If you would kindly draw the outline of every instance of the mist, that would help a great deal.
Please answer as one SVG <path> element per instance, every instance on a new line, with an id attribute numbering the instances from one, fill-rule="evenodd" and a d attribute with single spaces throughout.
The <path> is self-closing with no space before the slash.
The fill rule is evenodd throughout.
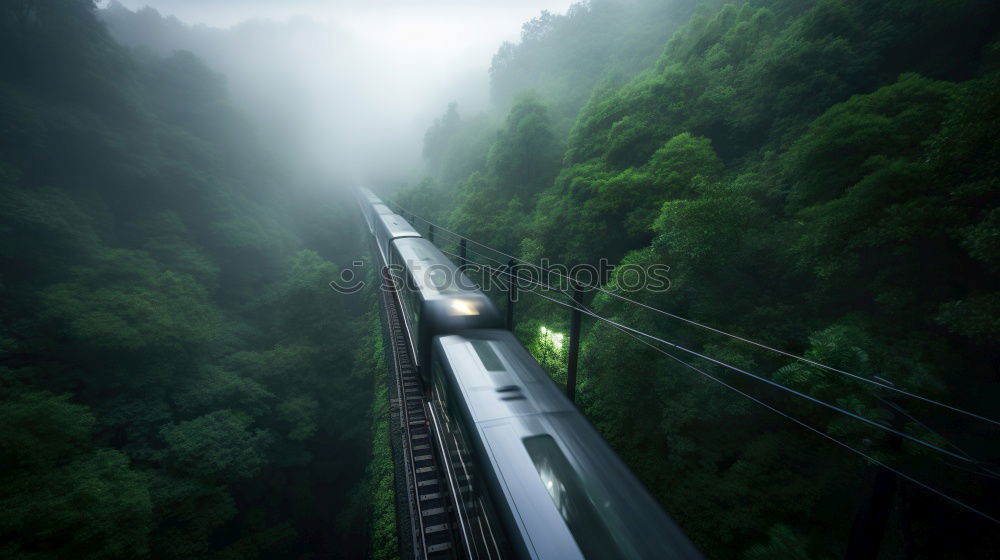
<path id="1" fill-rule="evenodd" d="M 811 558 L 995 558 L 1000 546 L 1000 418 L 1000 203 L 1000 1 L 754 0 L 99 0 L 0 1 L 0 487 L 0 558 L 195 558 L 381 560 L 442 555 L 512 557 L 503 546 L 561 557 L 694 558 L 730 559 Z M 490 368 L 500 361 L 517 390 L 473 397 L 460 384 Z M 404 217 L 399 241 L 375 223 L 375 210 L 350 188 L 362 184 Z M 424 272 L 442 267 L 453 284 L 460 271 L 482 291 L 421 288 L 411 249 Z M 493 423 L 470 423 L 485 408 L 509 411 L 503 454 L 478 453 L 493 445 Z M 381 289 L 389 252 L 410 270 L 393 290 Z M 523 489 L 503 488 L 504 473 L 524 471 Z M 529 508 L 542 523 L 513 523 Z"/>
<path id="2" fill-rule="evenodd" d="M 421 150 L 424 132 L 452 101 L 464 115 L 476 114 L 489 108 L 489 67 L 492 56 L 504 41 L 517 41 L 523 23 L 545 11 L 564 13 L 571 0 L 540 0 L 497 3 L 438 0 L 423 2 L 322 2 L 305 0 L 292 2 L 234 1 L 198 2 L 179 0 L 114 0 L 102 4 L 102 16 L 114 36 L 125 44 L 165 54 L 186 49 L 203 59 L 213 70 L 225 74 L 233 102 L 254 125 L 264 143 L 301 177 L 320 177 L 339 184 L 404 180 L 418 176 L 422 169 Z"/>

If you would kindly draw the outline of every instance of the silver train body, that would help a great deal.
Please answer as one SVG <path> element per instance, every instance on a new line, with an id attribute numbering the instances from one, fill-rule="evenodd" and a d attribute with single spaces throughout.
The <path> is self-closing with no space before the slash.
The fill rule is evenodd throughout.
<path id="1" fill-rule="evenodd" d="M 428 391 L 429 407 L 459 526 L 456 532 L 470 558 L 567 559 L 701 559 L 701 555 L 609 446 L 510 332 L 501 329 L 500 315 L 490 301 L 434 246 L 397 215 L 377 212 L 381 201 L 369 192 L 361 192 L 358 199 L 397 289 L 410 342 Z"/>

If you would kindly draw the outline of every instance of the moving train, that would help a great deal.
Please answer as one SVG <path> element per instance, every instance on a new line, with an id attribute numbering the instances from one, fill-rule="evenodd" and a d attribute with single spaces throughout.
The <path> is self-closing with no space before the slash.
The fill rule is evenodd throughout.
<path id="1" fill-rule="evenodd" d="M 392 214 L 372 192 L 360 189 L 359 200 L 370 231 L 395 284 L 415 362 L 422 377 L 440 457 L 447 472 L 460 539 L 469 558 L 570 559 L 701 559 L 699 552 L 512 333 L 503 329 L 500 315 L 490 300 L 439 250 L 397 214 Z"/>

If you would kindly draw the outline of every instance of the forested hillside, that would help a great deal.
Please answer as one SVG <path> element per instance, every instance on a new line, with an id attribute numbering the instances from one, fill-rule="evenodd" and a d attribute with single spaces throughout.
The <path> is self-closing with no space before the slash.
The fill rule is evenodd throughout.
<path id="1" fill-rule="evenodd" d="M 454 105 L 428 130 L 424 151 L 429 177 L 397 195 L 400 204 L 453 230 L 533 262 L 544 256 L 558 263 L 668 264 L 671 268 L 668 292 L 625 294 L 641 302 L 863 376 L 877 376 L 901 388 L 990 415 L 1000 397 L 1000 317 L 998 192 L 1000 109 L 1000 5 L 990 1 L 760 0 L 725 6 L 709 3 L 691 11 L 686 2 L 594 0 L 561 16 L 546 15 L 526 25 L 521 44 L 505 46 L 494 58 L 493 89 L 503 117 L 464 117 Z M 842 558 L 856 509 L 867 497 L 865 461 L 605 324 L 585 320 L 578 403 L 707 556 L 714 558 Z M 895 400 L 843 375 L 809 366 L 592 291 L 585 301 L 597 312 L 940 445 L 953 444 L 990 463 L 1000 460 L 995 427 L 906 398 Z M 996 479 L 966 472 L 932 452 L 906 442 L 900 448 L 878 430 L 691 357 L 694 366 L 978 508 L 996 505 Z M 897 491 L 883 557 L 988 558 L 1000 546 L 991 523 L 909 483 Z M 541 327 L 566 332 L 568 312 L 553 304 L 523 294 L 517 308 L 518 333 L 560 382 L 565 379 L 565 349 L 551 345 Z M 614 274 L 604 288 L 623 294 Z"/>
<path id="2" fill-rule="evenodd" d="M 131 52 L 111 41 L 88 0 L 5 2 L 0 7 L 0 362 L 0 556 L 7 558 L 236 558 L 364 555 L 366 495 L 362 482 L 368 458 L 372 379 L 351 369 L 358 341 L 368 322 L 363 299 L 340 296 L 328 287 L 341 263 L 358 253 L 358 230 L 346 202 L 307 185 L 291 185 L 281 158 L 261 150 L 244 119 L 230 108 L 225 79 L 184 51 L 163 57 Z"/>
<path id="3" fill-rule="evenodd" d="M 506 110 L 515 102 L 519 93 L 526 90 L 535 91 L 545 97 L 554 113 L 557 127 L 562 131 L 572 125 L 577 112 L 587 100 L 596 85 L 605 88 L 619 85 L 655 62 L 664 44 L 678 27 L 690 17 L 696 4 L 695 0 L 675 0 L 667 2 L 630 1 L 578 3 L 571 6 L 565 15 L 555 15 L 546 11 L 523 25 L 520 43 L 504 43 L 493 57 L 490 70 L 492 99 L 497 106 Z M 718 0 L 712 0 L 711 5 L 719 5 Z"/>

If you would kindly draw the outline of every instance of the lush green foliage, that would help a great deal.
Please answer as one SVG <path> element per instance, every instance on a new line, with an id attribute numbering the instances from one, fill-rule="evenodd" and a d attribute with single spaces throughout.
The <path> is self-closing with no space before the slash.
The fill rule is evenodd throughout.
<path id="1" fill-rule="evenodd" d="M 471 237 L 532 260 L 545 256 L 566 264 L 594 263 L 602 257 L 621 264 L 670 264 L 670 291 L 626 294 L 651 305 L 856 373 L 879 376 L 907 389 L 989 413 L 1000 394 L 995 375 L 1000 336 L 997 238 L 1000 107 L 1000 37 L 993 26 L 1000 14 L 994 2 L 758 0 L 741 5 L 703 6 L 669 38 L 628 52 L 663 52 L 628 81 L 606 64 L 619 50 L 584 31 L 599 26 L 607 9 L 615 12 L 624 35 L 655 41 L 640 13 L 668 9 L 653 0 L 622 9 L 607 1 L 576 7 L 565 17 L 545 16 L 526 26 L 522 44 L 503 48 L 494 61 L 494 94 L 509 101 L 520 88 L 542 93 L 512 101 L 506 122 L 496 133 L 483 121 L 465 121 L 452 111 L 440 122 L 427 146 L 430 178 L 400 195 L 403 204 Z M 579 401 L 584 410 L 709 557 L 842 557 L 855 509 L 864 496 L 863 461 L 607 325 L 586 322 Z M 889 421 L 894 417 L 863 384 L 776 356 L 602 295 L 588 301 L 597 311 L 868 417 Z M 768 389 L 684 354 L 684 360 L 816 427 L 978 505 L 989 508 L 989 480 L 953 469 L 925 450 L 906 444 L 899 453 L 879 431 Z M 987 558 L 998 544 L 982 520 L 910 485 L 899 492 L 885 549 L 890 556 Z M 565 360 L 548 348 L 539 328 L 565 325 L 566 310 L 522 293 L 518 334 L 560 382 Z M 982 425 L 903 400 L 911 412 L 987 459 L 998 460 L 994 433 Z M 894 419 L 910 433 L 940 444 L 944 441 L 915 421 Z M 577 108 L 575 123 L 564 135 L 558 119 Z M 528 178 L 508 172 L 515 164 L 533 170 Z M 623 290 L 613 274 L 606 289 Z M 563 157 L 547 158 L 556 145 Z"/>
<path id="2" fill-rule="evenodd" d="M 620 84 L 638 72 L 654 63 L 664 43 L 693 10 L 695 2 L 691 0 L 659 1 L 593 0 L 589 2 L 571 5 L 565 15 L 556 15 L 546 11 L 523 25 L 520 43 L 504 43 L 493 57 L 490 71 L 493 101 L 506 111 L 523 91 L 533 91 L 553 105 L 558 131 L 563 132 L 574 122 L 577 112 L 586 101 L 595 87 L 605 88 Z"/>
<path id="3" fill-rule="evenodd" d="M 0 441 L 5 466 L 0 471 L 0 556 L 21 558 L 268 557 L 314 553 L 349 556 L 364 553 L 364 511 L 345 508 L 365 471 L 372 382 L 350 367 L 364 308 L 327 287 L 357 236 L 343 201 L 289 185 L 280 167 L 256 145 L 253 132 L 228 105 L 225 80 L 186 52 L 163 58 L 126 51 L 109 39 L 86 0 L 4 2 L 0 10 L 0 291 Z"/>
<path id="4" fill-rule="evenodd" d="M 367 473 L 368 493 L 366 497 L 370 502 L 371 514 L 370 528 L 371 556 L 374 560 L 391 560 L 399 557 L 399 548 L 395 504 L 396 496 L 395 473 L 392 454 L 388 395 L 386 354 L 383 343 L 380 311 L 375 306 L 369 314 L 369 337 L 359 349 L 357 357 L 357 368 L 369 371 L 374 382 L 375 394 L 372 409 L 372 451 Z"/>

